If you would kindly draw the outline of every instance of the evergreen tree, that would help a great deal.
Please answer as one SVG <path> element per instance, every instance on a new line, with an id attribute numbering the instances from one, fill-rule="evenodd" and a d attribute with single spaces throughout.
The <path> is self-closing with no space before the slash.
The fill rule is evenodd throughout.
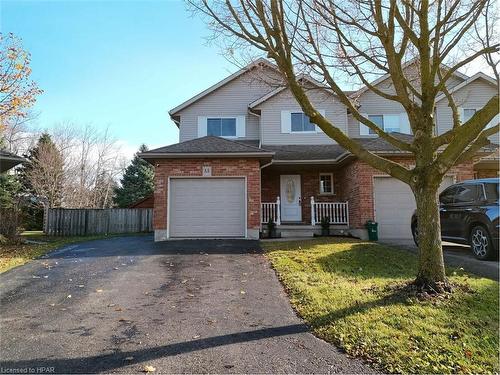
<path id="1" fill-rule="evenodd" d="M 62 155 L 48 133 L 44 133 L 40 137 L 36 145 L 23 156 L 29 161 L 19 168 L 20 177 L 23 189 L 23 193 L 46 201 L 50 207 L 56 207 L 61 206 L 62 200 L 64 169 L 64 163 Z"/>
<path id="2" fill-rule="evenodd" d="M 126 169 L 124 174 L 120 182 L 121 186 L 115 189 L 114 203 L 119 207 L 127 207 L 131 204 L 152 194 L 154 189 L 154 170 L 153 166 L 144 160 L 138 157 L 138 154 L 149 150 L 145 144 L 140 146 L 138 153 L 136 153 L 131 163 Z"/>

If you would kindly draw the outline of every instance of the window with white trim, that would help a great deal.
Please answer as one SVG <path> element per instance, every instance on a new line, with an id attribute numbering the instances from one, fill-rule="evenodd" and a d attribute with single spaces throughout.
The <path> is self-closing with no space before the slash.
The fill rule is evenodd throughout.
<path id="1" fill-rule="evenodd" d="M 311 123 L 309 117 L 303 113 L 301 112 L 292 112 L 291 115 L 291 132 L 315 132 L 316 130 L 315 124 Z"/>
<path id="2" fill-rule="evenodd" d="M 236 127 L 236 118 L 207 118 L 207 135 L 211 136 L 228 137 L 236 137 L 237 132 Z"/>
<path id="3" fill-rule="evenodd" d="M 401 117 L 398 113 L 397 115 L 368 115 L 368 119 L 374 123 L 383 130 L 387 132 L 400 132 L 400 127 Z M 375 135 L 375 131 L 370 128 L 368 130 L 368 134 Z"/>
<path id="4" fill-rule="evenodd" d="M 471 118 L 473 117 L 476 112 L 476 109 L 470 108 L 464 108 L 463 111 L 463 117 L 462 122 L 466 122 Z"/>
<path id="5" fill-rule="evenodd" d="M 320 173 L 320 177 L 319 181 L 320 185 L 320 194 L 333 194 L 334 192 L 333 178 L 333 174 L 331 173 Z"/>

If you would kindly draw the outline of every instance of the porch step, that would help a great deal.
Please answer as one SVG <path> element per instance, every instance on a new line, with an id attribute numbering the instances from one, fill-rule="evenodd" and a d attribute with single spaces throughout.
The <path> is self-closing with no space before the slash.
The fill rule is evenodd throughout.
<path id="1" fill-rule="evenodd" d="M 316 226 L 308 225 L 303 225 L 297 224 L 299 225 L 280 225 L 276 227 L 277 231 L 280 233 L 282 238 L 304 237 L 305 238 L 314 236 L 314 233 L 321 233 L 321 228 Z"/>

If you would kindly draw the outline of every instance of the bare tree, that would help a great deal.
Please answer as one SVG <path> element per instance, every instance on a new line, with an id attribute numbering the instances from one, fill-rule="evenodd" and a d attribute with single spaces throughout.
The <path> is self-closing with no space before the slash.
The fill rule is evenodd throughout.
<path id="1" fill-rule="evenodd" d="M 292 0 L 188 0 L 190 7 L 206 18 L 216 37 L 230 47 L 226 54 L 237 59 L 239 49 L 252 50 L 273 60 L 287 85 L 306 115 L 328 135 L 361 160 L 409 185 L 415 196 L 419 221 L 419 266 L 415 284 L 423 289 L 435 292 L 450 290 L 445 274 L 442 251 L 437 193 L 445 173 L 453 166 L 475 156 L 476 152 L 488 142 L 487 137 L 499 131 L 498 125 L 486 127 L 498 112 L 498 95 L 493 98 L 469 120 L 463 123 L 453 96 L 448 89 L 452 77 L 460 69 L 475 60 L 498 53 L 499 45 L 490 38 L 498 31 L 477 30 L 484 42 L 464 57 L 462 48 L 480 19 L 490 15 L 491 2 L 484 0 Z M 415 159 L 415 167 L 407 167 L 369 151 L 360 143 L 346 135 L 335 123 L 321 115 L 309 98 L 301 73 L 309 74 L 337 96 L 354 118 L 397 149 L 412 154 Z M 343 91 L 339 82 L 347 76 L 354 79 L 380 97 L 400 104 L 406 111 L 414 138 L 411 142 L 406 142 L 380 128 L 361 113 L 356 101 Z M 434 117 L 436 98 L 444 93 L 453 113 L 453 129 L 435 136 L 436 124 Z M 373 79 L 386 75 L 389 84 L 384 90 L 371 83 Z"/>
<path id="2" fill-rule="evenodd" d="M 53 131 L 55 141 L 62 153 L 65 166 L 65 177 L 63 206 L 75 208 L 103 208 L 112 206 L 112 192 L 117 180 L 123 169 L 123 159 L 116 140 L 110 133 L 108 128 L 100 129 L 89 124 L 82 126 L 69 122 L 58 124 Z"/>

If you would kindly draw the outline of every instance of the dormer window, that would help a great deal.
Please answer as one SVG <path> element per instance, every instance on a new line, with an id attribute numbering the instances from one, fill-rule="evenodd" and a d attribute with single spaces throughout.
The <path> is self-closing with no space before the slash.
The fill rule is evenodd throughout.
<path id="1" fill-rule="evenodd" d="M 236 118 L 207 118 L 207 135 L 211 136 L 228 137 L 236 137 Z"/>
<path id="2" fill-rule="evenodd" d="M 315 124 L 311 123 L 309 117 L 303 113 L 301 112 L 292 112 L 291 115 L 291 131 L 294 132 L 315 132 L 316 130 Z"/>

